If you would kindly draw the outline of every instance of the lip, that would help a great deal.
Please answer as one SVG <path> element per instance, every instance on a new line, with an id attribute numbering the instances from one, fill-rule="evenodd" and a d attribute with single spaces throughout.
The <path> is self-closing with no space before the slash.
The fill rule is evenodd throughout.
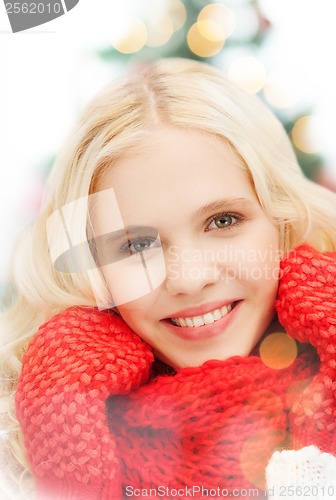
<path id="1" fill-rule="evenodd" d="M 192 340 L 203 340 L 218 336 L 224 333 L 234 319 L 244 300 L 237 301 L 233 301 L 222 303 L 220 307 L 231 304 L 233 302 L 237 302 L 233 308 L 227 315 L 211 324 L 198 327 L 180 327 L 173 325 L 168 318 L 161 320 L 166 327 L 175 335 L 183 339 Z M 191 308 L 193 309 L 183 310 L 183 312 L 188 311 L 199 311 L 199 308 Z M 198 314 L 205 314 L 216 308 L 215 306 L 213 309 L 208 309 L 203 313 Z M 179 318 L 184 316 L 175 316 Z"/>
<path id="2" fill-rule="evenodd" d="M 182 318 L 200 316 L 213 311 L 229 305 L 233 303 L 238 301 L 238 299 L 232 299 L 224 301 L 218 301 L 205 304 L 188 308 L 174 312 L 169 316 L 163 319 L 178 318 Z"/>

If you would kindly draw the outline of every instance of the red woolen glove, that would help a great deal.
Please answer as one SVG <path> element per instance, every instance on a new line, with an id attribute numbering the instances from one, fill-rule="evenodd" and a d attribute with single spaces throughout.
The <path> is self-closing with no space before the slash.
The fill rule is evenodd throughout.
<path id="1" fill-rule="evenodd" d="M 56 316 L 41 327 L 31 342 L 23 360 L 23 366 L 16 393 L 16 413 L 23 431 L 28 458 L 35 478 L 38 499 L 105 500 L 118 500 L 122 495 L 119 457 L 114 437 L 109 431 L 106 421 L 105 402 L 110 394 L 125 394 L 138 387 L 148 378 L 153 355 L 148 345 L 130 330 L 121 318 L 107 312 L 100 312 L 96 309 L 73 307 Z"/>
<path id="2" fill-rule="evenodd" d="M 276 306 L 280 321 L 289 335 L 301 342 L 307 342 L 313 345 L 316 349 L 320 359 L 320 369 L 311 382 L 304 391 L 302 396 L 292 409 L 291 416 L 291 431 L 293 447 L 297 449 L 313 444 L 317 446 L 323 451 L 336 454 L 336 320 L 336 253 L 321 253 L 308 246 L 304 245 L 290 252 L 281 264 L 282 274 Z"/>

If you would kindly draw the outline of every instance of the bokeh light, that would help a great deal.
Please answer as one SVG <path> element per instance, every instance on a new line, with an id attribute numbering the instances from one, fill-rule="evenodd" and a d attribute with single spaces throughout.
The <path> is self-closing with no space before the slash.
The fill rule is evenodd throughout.
<path id="1" fill-rule="evenodd" d="M 298 401 L 304 390 L 312 381 L 314 377 L 310 377 L 305 379 L 296 381 L 291 384 L 287 390 L 286 393 L 286 404 L 287 408 L 291 409 Z"/>
<path id="2" fill-rule="evenodd" d="M 297 345 L 294 339 L 291 338 L 283 332 L 275 332 L 265 337 L 260 346 L 259 350 L 259 354 L 264 364 L 273 369 L 281 369 L 289 367 L 295 360 L 297 356 Z"/>
<path id="3" fill-rule="evenodd" d="M 123 37 L 117 40 L 112 43 L 115 49 L 124 54 L 130 54 L 135 53 L 141 50 L 145 45 L 147 41 L 148 35 L 147 29 L 144 23 L 139 19 L 134 17 L 130 17 L 127 21 L 127 28 L 125 29 L 125 33 Z"/>
<path id="4" fill-rule="evenodd" d="M 168 15 L 166 17 L 160 20 L 155 22 L 147 23 L 148 35 L 146 45 L 150 47 L 158 47 L 163 45 L 169 41 L 174 32 L 174 29 L 172 20 Z"/>
<path id="5" fill-rule="evenodd" d="M 265 420 L 258 423 L 256 421 L 255 426 L 260 428 L 247 437 L 243 445 L 240 455 L 240 463 L 242 471 L 250 483 L 259 488 L 265 488 L 265 469 L 274 450 L 276 448 L 282 447 L 286 438 L 286 433 L 284 429 L 274 427 L 273 429 Z"/>
<path id="6" fill-rule="evenodd" d="M 266 75 L 266 70 L 263 64 L 257 59 L 253 57 L 248 56 L 246 57 L 240 57 L 233 61 L 229 69 L 228 73 L 229 77 L 237 83 L 248 93 L 253 94 L 258 92 L 262 89 L 265 84 L 267 76 Z"/>
<path id="7" fill-rule="evenodd" d="M 260 390 L 252 392 L 247 401 L 247 405 L 254 411 L 263 411 L 267 410 L 268 419 L 269 417 L 276 419 L 282 414 L 283 410 L 283 404 L 281 399 L 279 395 L 273 392 L 266 389 L 260 389 Z"/>
<path id="8" fill-rule="evenodd" d="M 247 42 L 257 35 L 259 28 L 259 21 L 257 13 L 255 7 L 252 3 L 244 2 L 236 2 L 234 6 L 235 22 L 235 26 L 234 30 L 232 34 L 232 38 L 241 42 Z"/>
<path id="9" fill-rule="evenodd" d="M 197 26 L 202 36 L 206 38 L 207 40 L 217 42 L 223 41 L 226 39 L 223 35 L 223 30 L 222 30 L 220 25 L 217 23 L 211 20 L 201 20 L 197 22 Z"/>
<path id="10" fill-rule="evenodd" d="M 297 120 L 291 132 L 292 141 L 296 148 L 307 154 L 312 154 L 318 152 L 320 148 L 317 143 L 316 136 L 314 132 L 315 123 L 314 122 L 314 118 L 312 115 L 308 115 L 302 117 Z"/>
<path id="11" fill-rule="evenodd" d="M 214 3 L 206 6 L 201 10 L 198 16 L 199 28 L 200 32 L 208 39 L 214 41 L 223 41 L 231 35 L 235 28 L 235 17 L 233 11 L 223 4 Z"/>
<path id="12" fill-rule="evenodd" d="M 183 3 L 179 0 L 168 0 L 159 3 L 153 0 L 151 0 L 146 11 L 143 12 L 143 16 L 148 32 L 148 36 L 146 45 L 150 47 L 159 47 L 167 43 L 175 32 L 182 28 L 187 18 L 186 9 Z"/>
<path id="13" fill-rule="evenodd" d="M 204 32 L 211 30 L 211 24 L 207 23 L 205 27 L 204 21 L 200 21 L 193 24 L 189 30 L 187 35 L 187 39 L 188 45 L 191 51 L 195 54 L 201 57 L 205 58 L 213 56 L 220 52 L 224 45 L 224 40 L 211 40 L 208 36 L 204 36 Z M 215 34 L 211 37 L 214 38 Z"/>
<path id="14" fill-rule="evenodd" d="M 169 2 L 168 13 L 171 19 L 173 26 L 174 31 L 177 31 L 182 28 L 185 23 L 187 18 L 187 14 L 185 6 L 180 0 L 170 0 Z"/>
<path id="15" fill-rule="evenodd" d="M 286 75 L 279 72 L 274 72 L 268 76 L 268 77 L 263 90 L 266 100 L 275 108 L 283 109 L 291 107 L 295 105 L 299 102 L 302 93 L 289 74 Z"/>

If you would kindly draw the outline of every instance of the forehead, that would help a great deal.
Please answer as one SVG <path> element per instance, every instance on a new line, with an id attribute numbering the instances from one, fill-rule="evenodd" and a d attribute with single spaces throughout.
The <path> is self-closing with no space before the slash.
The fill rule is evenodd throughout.
<path id="1" fill-rule="evenodd" d="M 165 127 L 152 132 L 147 143 L 138 153 L 118 158 L 104 174 L 97 185 L 99 190 L 113 188 L 122 216 L 128 218 L 127 223 L 137 223 L 136 218 L 148 219 L 151 214 L 151 220 L 140 220 L 142 224 L 153 224 L 153 220 L 167 213 L 176 216 L 178 212 L 191 213 L 217 199 L 241 197 L 257 200 L 244 163 L 240 157 L 225 140 L 212 135 L 192 130 Z"/>

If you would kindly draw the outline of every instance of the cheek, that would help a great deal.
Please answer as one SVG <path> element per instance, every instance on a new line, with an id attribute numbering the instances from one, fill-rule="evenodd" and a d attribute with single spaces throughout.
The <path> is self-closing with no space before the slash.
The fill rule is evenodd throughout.
<path id="1" fill-rule="evenodd" d="M 162 249 L 155 249 L 152 251 L 147 251 L 143 254 L 135 254 L 103 267 L 102 269 L 106 282 L 114 303 L 116 306 L 127 303 L 136 302 L 142 298 L 149 295 L 160 286 L 166 276 L 165 264 Z"/>
<path id="2" fill-rule="evenodd" d="M 122 318 L 135 334 L 136 334 L 145 342 L 155 350 L 157 347 L 157 338 L 155 334 L 156 329 L 145 311 L 141 309 L 131 309 L 123 307 L 118 307 L 118 311 Z"/>
<path id="3" fill-rule="evenodd" d="M 267 293 L 277 289 L 278 285 L 280 270 L 279 262 L 276 257 L 272 258 L 272 256 L 269 258 L 265 257 L 265 259 L 259 258 L 259 261 L 257 258 L 249 263 L 247 263 L 242 274 L 242 278 L 249 282 L 252 288 L 260 289 L 260 293 L 263 293 L 263 287 L 264 289 L 264 294 L 268 294 Z"/>
<path id="4" fill-rule="evenodd" d="M 247 278 L 251 287 L 255 292 L 255 296 L 264 301 L 265 305 L 273 305 L 278 289 L 280 273 L 280 257 L 278 232 L 273 225 L 266 224 L 264 231 L 260 233 L 261 236 L 255 249 L 255 256 L 252 252 L 250 265 L 247 268 Z"/>
<path id="5" fill-rule="evenodd" d="M 131 329 L 135 333 L 142 339 L 148 343 L 148 336 L 142 332 L 148 332 L 148 328 L 144 328 L 146 323 L 143 315 L 143 311 L 137 309 L 120 306 L 117 309 L 120 315 L 125 322 Z"/>
<path id="6" fill-rule="evenodd" d="M 155 310 L 154 304 L 155 304 L 158 291 L 155 291 L 144 296 L 137 300 L 124 304 L 118 306 L 117 309 L 119 313 L 124 320 L 139 336 L 143 337 L 142 331 L 144 330 L 148 331 L 148 326 L 155 321 L 153 313 Z"/>
<path id="7" fill-rule="evenodd" d="M 280 269 L 280 256 L 278 244 L 279 241 L 277 229 L 267 220 L 252 226 L 249 231 L 232 240 L 226 251 L 226 258 L 222 260 L 219 264 L 225 270 L 225 274 L 232 280 L 236 280 L 241 282 L 247 287 L 265 296 L 270 293 L 273 296 L 277 289 Z"/>

